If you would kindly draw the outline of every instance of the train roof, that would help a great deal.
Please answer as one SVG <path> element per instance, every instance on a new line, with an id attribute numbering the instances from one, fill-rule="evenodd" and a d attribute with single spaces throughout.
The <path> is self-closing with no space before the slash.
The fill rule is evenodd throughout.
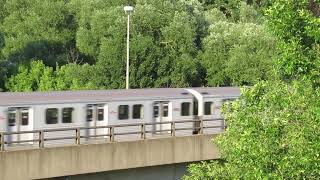
<path id="1" fill-rule="evenodd" d="M 203 95 L 201 96 L 208 97 L 239 97 L 240 95 L 240 88 L 238 87 L 197 87 L 195 88 L 190 88 L 188 89 L 193 89 Z"/>
<path id="2" fill-rule="evenodd" d="M 240 89 L 236 87 L 218 87 L 214 88 L 206 87 L 200 88 L 163 88 L 141 89 L 132 89 L 126 90 L 122 89 L 116 90 L 92 90 L 70 91 L 62 91 L 40 92 L 4 92 L 0 93 L 0 106 L 11 106 L 24 105 L 47 104 L 54 104 L 77 103 L 94 103 L 101 102 L 120 101 L 147 100 L 162 100 L 171 99 L 190 98 L 194 96 L 185 89 L 193 89 L 197 91 L 205 96 L 216 97 L 238 97 L 240 94 Z"/>

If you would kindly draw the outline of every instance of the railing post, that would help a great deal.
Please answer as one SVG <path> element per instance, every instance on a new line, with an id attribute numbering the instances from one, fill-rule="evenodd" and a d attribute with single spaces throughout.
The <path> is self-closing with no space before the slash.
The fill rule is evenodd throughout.
<path id="1" fill-rule="evenodd" d="M 171 124 L 171 136 L 175 136 L 175 121 L 172 121 Z"/>
<path id="2" fill-rule="evenodd" d="M 44 148 L 44 131 L 42 130 L 40 131 L 39 132 L 39 148 Z"/>
<path id="3" fill-rule="evenodd" d="M 4 151 L 6 149 L 4 148 L 5 146 L 4 133 L 0 133 L 0 151 Z"/>
<path id="4" fill-rule="evenodd" d="M 114 127 L 110 127 L 110 141 L 113 142 L 114 142 Z"/>
<path id="5" fill-rule="evenodd" d="M 146 129 L 145 124 L 141 124 L 141 139 L 146 139 Z"/>
<path id="6" fill-rule="evenodd" d="M 81 141 L 80 143 L 80 128 L 77 128 L 76 131 L 76 144 L 79 145 L 80 145 Z"/>
<path id="7" fill-rule="evenodd" d="M 200 134 L 203 134 L 204 125 L 203 127 L 204 124 L 203 123 L 203 118 L 201 115 L 199 119 L 200 121 Z"/>

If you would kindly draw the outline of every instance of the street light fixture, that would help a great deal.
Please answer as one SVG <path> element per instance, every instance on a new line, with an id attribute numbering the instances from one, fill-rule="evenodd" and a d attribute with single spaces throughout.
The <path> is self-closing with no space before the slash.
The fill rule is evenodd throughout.
<path id="1" fill-rule="evenodd" d="M 131 88 L 129 86 L 129 50 L 130 34 L 130 16 L 132 15 L 134 8 L 135 7 L 130 6 L 126 6 L 125 5 L 124 10 L 128 16 L 127 23 L 127 58 L 126 75 L 126 89 L 127 89 Z"/>

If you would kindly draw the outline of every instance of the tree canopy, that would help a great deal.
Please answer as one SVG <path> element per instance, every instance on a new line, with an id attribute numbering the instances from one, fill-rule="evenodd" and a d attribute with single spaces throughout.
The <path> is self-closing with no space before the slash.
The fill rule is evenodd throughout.
<path id="1" fill-rule="evenodd" d="M 252 1 L 215 1 L 181 0 L 176 1 L 164 0 L 137 0 L 133 1 L 115 0 L 104 1 L 78 0 L 2 0 L 0 19 L 1 74 L 0 85 L 2 89 L 15 91 L 13 84 L 19 82 L 13 80 L 23 71 L 19 67 L 32 69 L 32 61 L 37 60 L 43 61 L 46 68 L 52 68 L 52 73 L 57 74 L 60 67 L 70 64 L 79 67 L 80 74 L 90 71 L 93 66 L 97 72 L 95 80 L 81 75 L 79 81 L 84 82 L 90 80 L 91 88 L 106 89 L 125 88 L 126 50 L 126 16 L 123 10 L 124 4 L 130 4 L 136 7 L 132 16 L 130 40 L 130 87 L 135 88 L 158 87 L 219 86 L 242 85 L 252 85 L 259 80 L 265 80 L 269 78 L 271 67 L 275 64 L 272 60 L 275 54 L 274 45 L 277 41 L 266 31 L 261 11 L 268 5 Z M 42 89 L 39 87 L 32 87 L 34 91 Z M 260 44 L 259 48 L 254 47 L 255 43 Z M 51 90 L 61 90 L 55 86 Z M 31 89 L 28 87 L 18 89 L 23 90 Z M 72 86 L 67 86 L 62 90 L 66 90 Z"/>
<path id="2" fill-rule="evenodd" d="M 191 165 L 189 169 L 189 175 L 184 178 L 185 180 L 208 179 L 316 179 L 320 174 L 320 117 L 319 90 L 314 90 L 310 83 L 306 83 L 294 82 L 289 84 L 281 82 L 260 82 L 252 88 L 247 89 L 243 89 L 240 99 L 224 107 L 225 117 L 227 121 L 228 128 L 224 134 L 218 137 L 215 141 L 218 145 L 219 149 L 222 153 L 222 160 L 219 162 L 205 162 L 198 164 Z"/>
<path id="3" fill-rule="evenodd" d="M 268 9 L 267 16 L 270 28 L 280 41 L 282 43 L 279 47 L 281 54 L 279 61 L 279 72 L 284 80 L 301 79 L 311 79 L 314 83 L 319 84 L 320 66 L 320 45 L 319 47 L 320 39 L 320 4 L 319 0 L 303 0 L 299 1 L 289 0 L 276 0 L 272 7 Z"/>
<path id="4" fill-rule="evenodd" d="M 315 0 L 304 0 L 300 1 L 286 0 L 275 0 L 266 11 L 267 26 L 277 39 L 277 47 L 279 54 L 275 56 L 276 64 L 274 68 L 275 80 L 261 81 L 252 87 L 242 89 L 241 97 L 233 103 L 224 104 L 224 114 L 228 127 L 225 133 L 220 136 L 215 140 L 222 154 L 221 161 L 207 162 L 191 165 L 188 170 L 189 174 L 184 177 L 185 180 L 192 179 L 317 179 L 320 175 L 320 136 L 319 101 L 320 97 L 319 76 L 319 26 L 320 2 Z"/>
<path id="5" fill-rule="evenodd" d="M 276 40 L 271 34 L 265 31 L 265 26 L 263 25 L 252 23 L 248 23 L 244 18 L 253 19 L 247 16 L 242 18 L 243 22 L 238 23 L 228 22 L 224 14 L 216 15 L 220 13 L 216 10 L 210 12 L 209 17 L 212 23 L 209 27 L 209 35 L 204 38 L 204 51 L 199 56 L 204 67 L 206 67 L 206 79 L 209 86 L 239 85 L 251 85 L 256 83 L 260 80 L 272 79 L 273 75 L 273 71 L 274 59 L 277 55 Z M 246 8 L 252 8 L 246 5 Z"/>
<path id="6" fill-rule="evenodd" d="M 32 61 L 30 66 L 20 66 L 17 75 L 10 78 L 6 84 L 7 88 L 14 92 L 29 91 L 41 91 L 64 90 L 70 90 L 93 89 L 99 89 L 102 87 L 101 82 L 96 77 L 100 76 L 96 66 L 91 65 L 87 64 L 80 65 L 72 63 L 58 67 L 54 72 L 52 67 L 45 66 L 44 62 L 37 60 L 39 61 Z"/>
<path id="7" fill-rule="evenodd" d="M 19 63 L 23 62 L 27 63 L 32 59 L 40 59 L 46 62 L 47 65 L 54 66 L 56 62 L 61 63 L 65 63 L 71 60 L 71 54 L 75 47 L 75 36 L 76 26 L 73 14 L 68 7 L 68 1 L 61 1 L 57 0 L 53 1 L 45 0 L 6 0 L 5 7 L 8 14 L 5 16 L 2 27 L 5 35 L 4 37 L 5 45 L 2 51 L 6 58 L 13 63 Z"/>

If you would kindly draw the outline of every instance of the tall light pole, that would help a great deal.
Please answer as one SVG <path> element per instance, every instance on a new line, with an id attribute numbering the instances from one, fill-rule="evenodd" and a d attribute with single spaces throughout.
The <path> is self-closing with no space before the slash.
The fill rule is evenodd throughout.
<path id="1" fill-rule="evenodd" d="M 129 61 L 129 51 L 130 35 L 130 16 L 132 15 L 134 8 L 131 6 L 125 6 L 124 9 L 125 13 L 126 12 L 128 20 L 127 18 L 127 57 L 126 74 L 126 89 L 127 89 L 131 88 L 129 86 L 129 64 L 130 66 Z"/>

